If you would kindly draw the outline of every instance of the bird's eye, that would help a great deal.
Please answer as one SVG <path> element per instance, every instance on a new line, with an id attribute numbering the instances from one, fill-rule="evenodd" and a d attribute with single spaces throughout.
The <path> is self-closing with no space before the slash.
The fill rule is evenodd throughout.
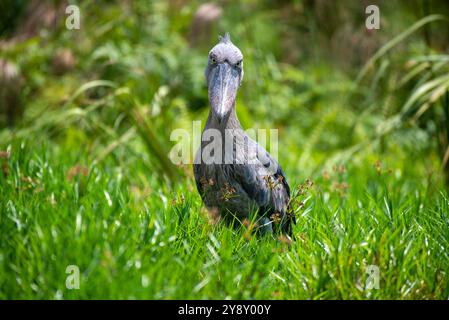
<path id="1" fill-rule="evenodd" d="M 235 65 L 237 67 L 241 67 L 242 63 L 242 60 L 238 61 Z"/>
<path id="2" fill-rule="evenodd" d="M 211 59 L 210 57 L 212 63 L 214 63 L 214 65 L 217 61 L 216 57 L 212 56 L 211 55 Z"/>

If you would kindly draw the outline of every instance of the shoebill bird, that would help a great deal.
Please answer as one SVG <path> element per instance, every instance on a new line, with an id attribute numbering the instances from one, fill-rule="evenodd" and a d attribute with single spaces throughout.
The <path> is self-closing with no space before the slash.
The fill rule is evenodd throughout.
<path id="1" fill-rule="evenodd" d="M 242 82 L 243 76 L 243 54 L 231 41 L 228 33 L 210 50 L 205 75 L 207 81 L 210 110 L 206 124 L 202 133 L 201 146 L 196 154 L 193 168 L 197 188 L 207 209 L 211 212 L 220 214 L 221 217 L 228 221 L 235 219 L 242 221 L 246 218 L 250 218 L 252 212 L 256 214 L 258 229 L 266 233 L 282 233 L 292 235 L 292 225 L 295 221 L 289 210 L 290 189 L 282 169 L 274 158 L 270 156 L 264 148 L 260 146 L 245 133 L 241 126 L 236 114 L 236 98 L 238 89 Z"/>

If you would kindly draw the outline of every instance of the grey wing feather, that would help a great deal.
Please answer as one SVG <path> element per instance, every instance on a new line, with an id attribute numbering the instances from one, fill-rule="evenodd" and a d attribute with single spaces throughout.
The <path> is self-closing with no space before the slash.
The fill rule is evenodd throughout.
<path id="1" fill-rule="evenodd" d="M 202 196 L 203 194 L 203 190 L 202 185 L 200 181 L 201 177 L 201 166 L 198 164 L 194 164 L 193 167 L 194 174 L 196 186 L 197 186 L 198 193 Z"/>
<path id="2" fill-rule="evenodd" d="M 289 214 L 290 189 L 283 172 L 277 161 L 272 158 L 269 154 L 265 152 L 266 159 L 262 162 L 260 160 L 253 164 L 249 165 L 236 165 L 235 170 L 236 178 L 250 198 L 251 198 L 259 205 L 259 214 L 271 216 L 274 213 L 278 213 L 281 217 L 281 229 L 291 235 L 291 224 L 296 222 Z"/>

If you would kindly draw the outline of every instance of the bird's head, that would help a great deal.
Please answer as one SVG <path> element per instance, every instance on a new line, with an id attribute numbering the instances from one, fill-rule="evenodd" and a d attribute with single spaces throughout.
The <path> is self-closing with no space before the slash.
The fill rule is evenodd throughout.
<path id="1" fill-rule="evenodd" d="M 212 112 L 219 122 L 226 121 L 235 103 L 237 92 L 243 78 L 243 56 L 240 50 L 231 41 L 230 36 L 227 32 L 224 37 L 220 37 L 219 43 L 212 48 L 209 54 L 208 63 L 205 72 L 206 79 L 208 87 L 208 94 Z"/>

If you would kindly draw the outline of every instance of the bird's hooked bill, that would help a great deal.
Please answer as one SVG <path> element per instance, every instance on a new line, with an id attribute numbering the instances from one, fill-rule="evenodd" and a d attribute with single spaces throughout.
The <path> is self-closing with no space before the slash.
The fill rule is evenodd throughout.
<path id="1" fill-rule="evenodd" d="M 223 121 L 229 114 L 235 102 L 237 90 L 239 85 L 239 72 L 228 63 L 224 62 L 217 65 L 212 71 L 209 84 L 209 98 L 212 110 L 219 122 Z"/>

